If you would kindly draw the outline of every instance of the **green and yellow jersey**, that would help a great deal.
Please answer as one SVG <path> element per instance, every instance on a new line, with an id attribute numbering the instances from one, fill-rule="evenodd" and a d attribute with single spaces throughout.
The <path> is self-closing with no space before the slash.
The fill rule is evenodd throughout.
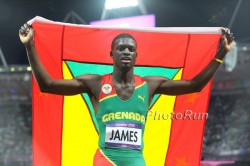
<path id="1" fill-rule="evenodd" d="M 134 76 L 135 85 L 135 89 L 132 95 L 129 99 L 125 100 L 120 99 L 115 90 L 112 80 L 112 74 L 103 75 L 101 89 L 99 100 L 99 105 L 98 110 L 96 116 L 99 127 L 99 146 L 101 153 L 109 159 L 115 165 L 132 165 L 128 163 L 128 158 L 137 158 L 138 160 L 137 165 L 140 166 L 146 165 L 142 155 L 143 145 L 143 135 L 145 127 L 146 119 L 148 108 L 148 98 L 149 94 L 148 90 L 148 86 L 145 80 L 139 76 Z M 133 165 L 135 162 L 133 160 Z"/>

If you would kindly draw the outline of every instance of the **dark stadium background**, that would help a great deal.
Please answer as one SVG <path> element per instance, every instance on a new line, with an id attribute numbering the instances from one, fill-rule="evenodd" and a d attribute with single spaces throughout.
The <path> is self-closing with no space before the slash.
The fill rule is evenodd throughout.
<path id="1" fill-rule="evenodd" d="M 221 66 L 214 79 L 214 84 L 210 101 L 209 112 L 204 139 L 202 160 L 234 160 L 237 162 L 231 165 L 250 166 L 250 124 L 249 120 L 250 116 L 250 50 L 250 0 L 143 0 L 148 14 L 156 14 L 156 27 L 229 27 L 234 34 L 237 45 L 237 57 L 236 66 L 233 71 L 229 72 L 225 70 L 225 66 Z M 103 11 L 105 0 L 4 0 L 0 0 L 0 47 L 10 69 L 3 71 L 4 66 L 0 59 L 0 166 L 12 166 L 31 165 L 31 95 L 30 72 L 25 70 L 28 65 L 25 49 L 19 40 L 18 31 L 21 25 L 35 16 L 40 16 L 55 21 L 63 21 L 67 15 L 72 11 L 79 15 L 84 22 L 88 24 L 91 21 L 100 20 Z M 109 15 L 109 18 L 113 18 L 137 15 L 141 14 L 139 10 L 135 8 L 121 10 Z M 82 23 L 78 20 L 73 18 L 66 21 L 70 23 Z M 239 8 L 236 7 L 240 4 Z"/>

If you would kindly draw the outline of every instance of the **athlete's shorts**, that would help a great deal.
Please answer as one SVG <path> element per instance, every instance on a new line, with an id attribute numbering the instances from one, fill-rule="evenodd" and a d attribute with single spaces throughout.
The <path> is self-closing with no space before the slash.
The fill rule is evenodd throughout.
<path id="1" fill-rule="evenodd" d="M 109 150 L 108 152 L 106 149 L 98 149 L 96 152 L 94 159 L 94 166 L 146 166 L 145 161 L 142 154 L 140 153 L 142 155 L 130 156 L 126 153 L 126 155 L 124 152 L 124 155 L 125 156 L 119 155 L 123 153 L 123 152 L 118 151 L 114 150 L 112 150 L 113 155 L 112 153 L 111 155 Z"/>

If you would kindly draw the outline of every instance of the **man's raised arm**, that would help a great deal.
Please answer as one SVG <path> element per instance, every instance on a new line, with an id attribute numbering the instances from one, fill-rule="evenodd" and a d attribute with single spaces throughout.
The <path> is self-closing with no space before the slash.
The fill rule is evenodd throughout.
<path id="1" fill-rule="evenodd" d="M 231 50 L 234 38 L 232 33 L 230 33 L 229 29 L 224 29 L 223 27 L 222 31 L 222 35 L 219 49 L 213 60 L 199 73 L 192 79 L 190 80 L 169 80 L 163 77 L 145 77 L 145 79 L 148 83 L 150 88 L 150 94 L 151 96 L 157 93 L 162 94 L 173 95 L 177 95 L 190 93 L 197 92 L 201 91 L 202 89 L 209 81 L 213 76 L 219 67 L 223 60 L 223 59 L 227 53 Z"/>
<path id="2" fill-rule="evenodd" d="M 98 92 L 95 91 L 99 89 L 96 87 L 100 87 L 101 80 L 101 76 L 99 75 L 86 75 L 80 76 L 70 80 L 53 80 L 48 73 L 41 62 L 38 56 L 34 43 L 34 37 L 35 33 L 33 29 L 28 24 L 24 24 L 19 31 L 19 36 L 21 41 L 24 45 L 26 48 L 28 58 L 34 75 L 39 87 L 42 92 L 57 94 L 62 95 L 73 95 L 85 92 L 94 94 L 95 98 L 98 93 Z"/>

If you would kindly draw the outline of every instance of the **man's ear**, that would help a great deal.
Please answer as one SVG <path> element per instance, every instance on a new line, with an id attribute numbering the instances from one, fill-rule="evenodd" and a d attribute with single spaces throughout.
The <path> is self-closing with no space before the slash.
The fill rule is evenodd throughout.
<path id="1" fill-rule="evenodd" d="M 110 55 L 113 59 L 113 53 L 114 52 L 110 51 Z"/>

